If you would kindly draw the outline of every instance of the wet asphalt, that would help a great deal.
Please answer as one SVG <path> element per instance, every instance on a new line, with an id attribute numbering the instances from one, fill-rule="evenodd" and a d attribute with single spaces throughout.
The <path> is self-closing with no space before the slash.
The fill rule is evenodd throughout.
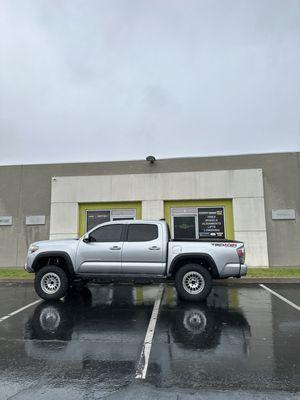
<path id="1" fill-rule="evenodd" d="M 0 323 L 0 399 L 73 399 L 230 399 L 300 399 L 300 312 L 255 284 L 244 286 L 216 286 L 205 303 L 189 303 L 180 301 L 173 286 L 166 286 L 156 327 L 146 380 L 135 380 L 135 373 L 158 289 L 157 285 L 90 285 L 78 293 L 69 294 L 62 302 L 41 302 Z M 0 318 L 38 299 L 30 283 L 24 284 L 0 284 Z M 296 304 L 300 305 L 300 284 L 268 284 L 267 286 Z"/>

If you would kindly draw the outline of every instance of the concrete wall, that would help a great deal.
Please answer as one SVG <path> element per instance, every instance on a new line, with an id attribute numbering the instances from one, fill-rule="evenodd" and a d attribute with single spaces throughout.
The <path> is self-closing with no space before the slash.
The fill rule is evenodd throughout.
<path id="1" fill-rule="evenodd" d="M 205 171 L 241 169 L 262 169 L 263 179 L 269 261 L 270 266 L 300 266 L 300 226 L 299 222 L 300 208 L 300 153 L 281 153 L 277 154 L 269 154 L 217 157 L 189 158 L 183 158 L 160 160 L 151 165 L 143 160 L 135 161 L 95 163 L 63 164 L 12 166 L 0 166 L 0 215 L 13 215 L 13 226 L 0 226 L 0 266 L 20 266 L 24 264 L 27 247 L 30 242 L 49 238 L 50 222 L 51 177 L 57 176 L 108 175 L 161 173 L 176 172 Z M 296 220 L 282 221 L 271 219 L 271 209 L 282 209 L 292 208 L 296 210 Z M 46 215 L 46 225 L 34 226 L 25 226 L 25 215 Z M 148 208 L 155 206 L 149 203 Z M 245 187 L 248 182 L 243 182 Z"/>
<path id="2" fill-rule="evenodd" d="M 51 212 L 50 225 L 50 238 L 55 239 L 65 237 L 71 238 L 78 237 L 78 225 L 79 215 L 78 204 L 89 202 L 99 203 L 104 202 L 114 202 L 141 201 L 143 218 L 155 219 L 164 217 L 163 200 L 170 200 L 233 199 L 234 234 L 236 239 L 244 241 L 247 255 L 247 263 L 251 266 L 268 266 L 267 236 L 266 231 L 264 198 L 263 197 L 263 182 L 261 169 L 246 170 L 208 171 L 166 173 L 95 176 L 53 177 L 52 182 Z M 243 182 L 247 182 L 246 187 Z"/>

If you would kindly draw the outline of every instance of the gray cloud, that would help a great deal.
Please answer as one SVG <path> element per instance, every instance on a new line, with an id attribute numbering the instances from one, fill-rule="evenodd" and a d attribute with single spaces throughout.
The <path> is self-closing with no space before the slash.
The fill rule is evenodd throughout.
<path id="1" fill-rule="evenodd" d="M 223 0 L 171 1 L 121 0 L 117 1 L 43 0 L 2 0 L 0 18 L 0 164 L 83 161 L 94 161 L 142 158 L 150 152 L 159 157 L 190 156 L 300 150 L 300 2 L 296 0 Z"/>

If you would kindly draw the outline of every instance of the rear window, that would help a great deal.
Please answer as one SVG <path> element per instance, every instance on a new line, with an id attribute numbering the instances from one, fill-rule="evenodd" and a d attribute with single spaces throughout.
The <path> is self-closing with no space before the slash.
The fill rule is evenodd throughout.
<path id="1" fill-rule="evenodd" d="M 137 242 L 150 241 L 154 240 L 158 238 L 158 229 L 157 225 L 151 224 L 132 224 L 128 226 L 128 242 Z"/>

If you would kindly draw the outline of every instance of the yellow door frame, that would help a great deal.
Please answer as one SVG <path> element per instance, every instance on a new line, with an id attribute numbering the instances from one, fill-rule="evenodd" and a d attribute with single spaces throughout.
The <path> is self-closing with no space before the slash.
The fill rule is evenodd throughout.
<path id="1" fill-rule="evenodd" d="M 102 210 L 125 209 L 136 209 L 136 218 L 141 220 L 142 212 L 142 207 L 141 202 L 102 202 L 100 203 L 78 203 L 79 209 L 79 225 L 78 223 L 79 229 L 79 237 L 83 235 L 86 231 L 86 211 L 91 210 Z"/>
<path id="2" fill-rule="evenodd" d="M 190 207 L 224 207 L 225 213 L 225 230 L 227 239 L 234 239 L 234 229 L 233 216 L 232 199 L 214 199 L 210 200 L 194 200 L 164 201 L 164 214 L 165 218 L 171 228 L 171 208 Z"/>

